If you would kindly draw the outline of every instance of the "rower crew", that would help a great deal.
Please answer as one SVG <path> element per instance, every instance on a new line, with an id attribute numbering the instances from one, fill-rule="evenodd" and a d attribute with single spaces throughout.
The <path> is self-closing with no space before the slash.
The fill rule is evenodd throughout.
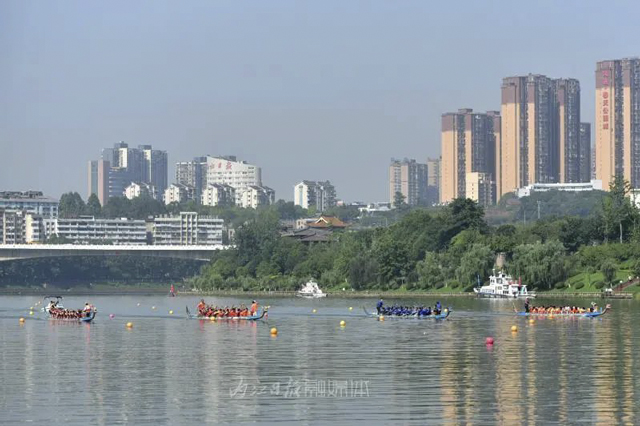
<path id="1" fill-rule="evenodd" d="M 384 303 L 382 298 L 381 297 L 376 306 L 377 312 L 379 314 L 380 314 L 383 307 Z"/>
<path id="2" fill-rule="evenodd" d="M 251 317 L 252 316 L 254 316 L 257 312 L 258 308 L 258 304 L 256 300 L 253 300 L 252 303 L 250 310 Z"/>
<path id="3" fill-rule="evenodd" d="M 525 300 L 524 309 L 525 307 L 525 312 L 528 313 L 530 312 L 530 301 L 528 297 Z"/>
<path id="4" fill-rule="evenodd" d="M 206 305 L 204 299 L 201 299 L 200 303 L 197 306 L 197 308 L 199 315 L 204 315 L 204 314 L 206 310 Z"/>
<path id="5" fill-rule="evenodd" d="M 435 308 L 436 314 L 437 315 L 439 315 L 441 312 L 441 305 L 439 301 L 437 301 L 436 304 Z"/>

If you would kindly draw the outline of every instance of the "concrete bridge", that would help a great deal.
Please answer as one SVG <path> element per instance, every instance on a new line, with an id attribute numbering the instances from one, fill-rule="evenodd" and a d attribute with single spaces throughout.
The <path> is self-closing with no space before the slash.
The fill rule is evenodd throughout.
<path id="1" fill-rule="evenodd" d="M 209 261 L 216 251 L 229 248 L 229 246 L 219 245 L 206 246 L 202 245 L 183 246 L 179 245 L 164 246 L 144 245 L 82 245 L 64 244 L 58 245 L 48 244 L 28 244 L 6 245 L 0 244 L 0 262 L 34 258 L 55 257 L 86 256 L 127 256 L 146 257 L 169 258 L 202 261 Z"/>

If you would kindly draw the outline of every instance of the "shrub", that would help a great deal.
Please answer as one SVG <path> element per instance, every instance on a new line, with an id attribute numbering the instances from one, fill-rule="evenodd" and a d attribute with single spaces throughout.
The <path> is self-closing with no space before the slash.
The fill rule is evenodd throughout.
<path id="1" fill-rule="evenodd" d="M 598 281 L 594 283 L 595 288 L 597 289 L 601 289 L 605 287 L 605 282 L 601 281 Z"/>
<path id="2" fill-rule="evenodd" d="M 578 290 L 584 287 L 585 285 L 585 283 L 583 282 L 579 282 L 575 284 L 573 288 L 577 290 Z"/>
<path id="3" fill-rule="evenodd" d="M 444 287 L 444 283 L 441 282 L 435 285 L 435 289 L 440 289 Z"/>
<path id="4" fill-rule="evenodd" d="M 461 285 L 460 284 L 457 280 L 451 280 L 447 281 L 447 287 L 453 289 L 457 288 Z"/>
<path id="5" fill-rule="evenodd" d="M 558 290 L 562 290 L 562 289 L 566 288 L 566 283 L 561 281 L 555 284 L 554 288 Z"/>

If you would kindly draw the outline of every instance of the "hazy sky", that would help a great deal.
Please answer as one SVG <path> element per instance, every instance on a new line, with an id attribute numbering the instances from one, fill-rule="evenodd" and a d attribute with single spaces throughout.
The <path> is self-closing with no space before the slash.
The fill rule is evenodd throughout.
<path id="1" fill-rule="evenodd" d="M 169 153 L 170 181 L 174 181 L 174 163 L 205 154 L 232 154 L 262 167 L 264 184 L 275 188 L 277 197 L 292 200 L 294 183 L 302 179 L 330 179 L 336 187 L 339 199 L 370 201 L 388 199 L 387 166 L 391 157 L 408 157 L 423 161 L 440 153 L 440 115 L 467 106 L 479 111 L 499 109 L 501 80 L 504 76 L 532 73 L 580 79 L 582 90 L 582 121 L 593 122 L 595 61 L 640 55 L 640 1 L 491 1 L 363 1 L 345 0 L 289 1 L 271 0 L 249 1 L 50 1 L 0 0 L 0 190 L 40 189 L 55 197 L 72 189 L 87 197 L 87 160 L 99 158 L 101 148 L 122 140 L 134 145 L 149 143 Z"/>

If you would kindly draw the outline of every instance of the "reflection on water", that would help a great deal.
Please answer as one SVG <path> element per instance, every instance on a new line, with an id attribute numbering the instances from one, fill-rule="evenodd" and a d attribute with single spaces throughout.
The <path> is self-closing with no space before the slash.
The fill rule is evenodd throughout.
<path id="1" fill-rule="evenodd" d="M 348 306 L 373 305 L 374 300 L 323 300 L 267 299 L 262 302 L 271 305 L 269 323 L 197 321 L 178 316 L 186 304 L 195 306 L 196 298 L 126 297 L 93 297 L 101 312 L 93 324 L 59 323 L 31 317 L 21 326 L 16 318 L 26 315 L 38 298 L 0 297 L 0 425 L 33 422 L 52 424 L 164 424 L 275 423 L 283 420 L 293 424 L 476 424 L 499 423 L 507 424 L 536 423 L 639 424 L 640 388 L 638 357 L 640 346 L 640 304 L 632 301 L 615 302 L 613 311 L 600 319 L 539 318 L 531 325 L 527 319 L 513 317 L 511 302 L 451 299 L 455 311 L 446 322 L 389 319 L 383 323 L 348 310 Z M 69 298 L 64 305 L 81 306 L 85 300 Z M 487 335 L 496 338 L 493 346 L 484 345 Z M 279 328 L 277 338 L 268 334 L 271 326 Z M 215 303 L 232 304 L 233 299 L 218 299 Z M 130 331 L 123 326 L 128 320 L 135 324 Z M 511 325 L 518 325 L 518 332 L 511 333 Z M 339 326 L 340 319 L 348 322 L 345 328 Z"/>

